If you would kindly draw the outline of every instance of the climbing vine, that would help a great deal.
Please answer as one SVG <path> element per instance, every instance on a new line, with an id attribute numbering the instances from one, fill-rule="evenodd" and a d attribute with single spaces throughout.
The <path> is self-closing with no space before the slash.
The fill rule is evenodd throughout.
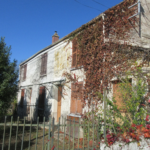
<path id="1" fill-rule="evenodd" d="M 96 107 L 103 102 L 103 95 L 105 89 L 108 94 L 111 88 L 112 80 L 114 78 L 121 81 L 123 76 L 130 72 L 133 76 L 137 74 L 138 69 L 144 66 L 148 66 L 148 58 L 147 54 L 144 49 L 138 46 L 138 44 L 135 45 L 136 39 L 133 39 L 132 34 L 134 31 L 138 29 L 138 17 L 135 17 L 129 20 L 128 18 L 137 12 L 137 5 L 131 9 L 127 8 L 136 2 L 136 0 L 125 0 L 120 4 L 106 11 L 101 15 L 89 23 L 82 26 L 80 32 L 70 35 L 73 45 L 73 50 L 76 49 L 77 51 L 76 56 L 72 56 L 71 58 L 76 60 L 75 68 L 81 69 L 79 68 L 83 67 L 84 71 L 84 77 L 83 96 L 82 100 L 83 106 L 84 107 L 88 105 L 89 109 L 94 102 L 95 107 Z M 78 86 L 78 79 L 77 75 L 69 72 L 64 72 L 63 75 L 67 78 L 67 82 L 73 82 Z M 133 124 L 134 128 L 141 129 L 140 123 L 134 124 L 137 122 L 134 120 Z M 149 81 L 149 77 L 141 71 L 138 76 L 146 76 L 147 84 Z M 113 134 L 107 132 L 107 139 L 114 137 L 117 137 Z M 113 107 L 112 102 L 108 101 Z M 113 142 L 110 140 L 110 146 Z M 144 114 L 142 111 L 142 118 Z M 138 33 L 136 37 L 138 39 Z M 138 136 L 136 140 L 139 140 Z M 144 123 L 141 121 L 143 126 Z M 118 130 L 123 130 L 119 128 Z M 129 142 L 126 138 L 127 142 Z M 140 105 L 140 103 L 137 104 Z"/>

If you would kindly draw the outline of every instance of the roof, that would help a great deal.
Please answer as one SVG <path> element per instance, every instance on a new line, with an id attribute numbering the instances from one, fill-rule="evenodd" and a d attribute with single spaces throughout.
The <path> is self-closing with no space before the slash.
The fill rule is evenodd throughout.
<path id="1" fill-rule="evenodd" d="M 30 60 L 38 55 L 43 52 L 52 47 L 53 47 L 59 43 L 67 39 L 73 35 L 79 32 L 84 28 L 89 25 L 94 23 L 94 21 L 100 18 L 105 14 L 103 13 L 100 14 L 96 17 L 87 23 L 78 28 L 72 32 L 67 35 L 56 42 L 46 47 L 39 51 L 35 54 L 30 57 L 26 60 L 24 62 L 20 63 L 20 66 L 26 63 Z M 124 0 L 123 1 L 116 5 L 111 8 L 110 8 L 107 10 L 105 11 L 107 11 L 113 8 L 122 3 L 123 3 Z"/>

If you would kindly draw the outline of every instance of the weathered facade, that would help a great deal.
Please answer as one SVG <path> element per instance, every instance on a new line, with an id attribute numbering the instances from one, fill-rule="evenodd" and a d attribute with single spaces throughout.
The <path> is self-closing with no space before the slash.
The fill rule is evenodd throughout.
<path id="1" fill-rule="evenodd" d="M 77 74 L 79 77 L 79 82 L 81 89 L 83 85 L 84 71 L 82 67 L 76 69 L 74 63 L 74 55 L 75 53 L 72 42 L 69 39 L 71 34 L 59 40 L 56 32 L 52 38 L 53 43 L 51 45 L 43 49 L 22 63 L 20 65 L 20 79 L 18 97 L 18 111 L 19 115 L 24 114 L 22 115 L 27 116 L 31 119 L 35 119 L 38 116 L 45 116 L 48 120 L 49 116 L 53 116 L 58 123 L 59 117 L 63 116 L 65 117 L 70 114 L 70 116 L 76 116 L 80 117 L 80 113 L 83 112 L 81 100 L 80 99 L 81 93 L 78 93 L 78 100 L 74 99 L 72 95 L 76 88 L 74 84 L 68 83 L 68 88 L 61 86 L 67 81 L 62 75 L 64 71 L 69 71 L 73 74 Z M 150 30 L 148 30 L 150 25 L 149 9 L 150 7 L 150 0 L 141 0 L 141 20 L 139 23 L 139 29 L 133 29 L 131 32 L 132 37 L 131 39 L 131 43 L 137 44 L 141 46 L 141 47 L 150 48 Z M 97 18 L 103 18 L 105 21 L 105 13 L 101 13 Z M 82 31 L 82 27 L 72 32 L 77 33 Z M 113 91 L 113 84 L 112 86 L 112 90 L 109 97 L 112 97 Z M 91 21 L 84 26 L 93 23 Z M 68 60 L 69 56 L 72 58 Z M 139 15 L 135 16 L 139 18 Z"/>
<path id="2" fill-rule="evenodd" d="M 59 42 L 58 44 L 54 43 L 50 46 L 40 51 L 36 54 L 24 62 L 20 65 L 20 79 L 18 97 L 18 113 L 29 117 L 32 118 L 42 115 L 42 116 L 49 117 L 50 115 L 54 116 L 56 120 L 63 114 L 65 115 L 69 113 L 70 111 L 68 106 L 70 105 L 70 95 L 64 96 L 66 95 L 62 95 L 62 85 L 61 87 L 62 82 L 65 82 L 65 80 L 62 76 L 63 71 L 67 69 L 69 69 L 71 64 L 67 61 L 67 59 L 71 54 L 71 48 L 72 46 L 70 42 L 66 47 L 67 41 L 63 41 Z"/>

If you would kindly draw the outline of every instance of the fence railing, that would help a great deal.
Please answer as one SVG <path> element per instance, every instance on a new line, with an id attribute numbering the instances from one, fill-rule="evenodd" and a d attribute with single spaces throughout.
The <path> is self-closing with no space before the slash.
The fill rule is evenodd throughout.
<path id="1" fill-rule="evenodd" d="M 100 143 L 99 144 L 100 139 L 99 126 L 94 121 L 91 125 L 88 121 L 88 123 L 82 122 L 80 118 L 78 120 L 65 118 L 59 118 L 59 120 L 58 124 L 55 124 L 55 119 L 50 117 L 48 122 L 45 121 L 45 117 L 43 117 L 43 123 L 39 123 L 39 116 L 37 119 L 37 123 L 32 123 L 32 119 L 30 122 L 31 123 L 27 122 L 25 116 L 23 120 L 18 117 L 16 121 L 11 116 L 11 120 L 7 121 L 7 117 L 5 117 L 4 122 L 0 124 L 0 134 L 1 132 L 0 139 L 0 145 L 2 148 L 2 150 L 8 149 L 7 150 L 40 150 L 86 150 L 84 149 L 91 150 L 97 150 L 99 149 Z"/>

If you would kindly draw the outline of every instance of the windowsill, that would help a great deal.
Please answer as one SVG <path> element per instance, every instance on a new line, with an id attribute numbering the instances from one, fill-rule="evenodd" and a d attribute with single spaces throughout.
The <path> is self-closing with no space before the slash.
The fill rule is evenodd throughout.
<path id="1" fill-rule="evenodd" d="M 83 68 L 83 64 L 82 66 L 71 68 L 70 71 L 77 70 Z"/>
<path id="2" fill-rule="evenodd" d="M 81 117 L 80 113 L 72 113 L 68 114 L 68 116 L 77 117 Z"/>
<path id="3" fill-rule="evenodd" d="M 48 75 L 46 74 L 42 74 L 44 75 L 40 75 L 40 77 L 44 77 Z"/>
<path id="4" fill-rule="evenodd" d="M 25 82 L 26 80 L 27 79 L 23 80 L 20 82 Z"/>

